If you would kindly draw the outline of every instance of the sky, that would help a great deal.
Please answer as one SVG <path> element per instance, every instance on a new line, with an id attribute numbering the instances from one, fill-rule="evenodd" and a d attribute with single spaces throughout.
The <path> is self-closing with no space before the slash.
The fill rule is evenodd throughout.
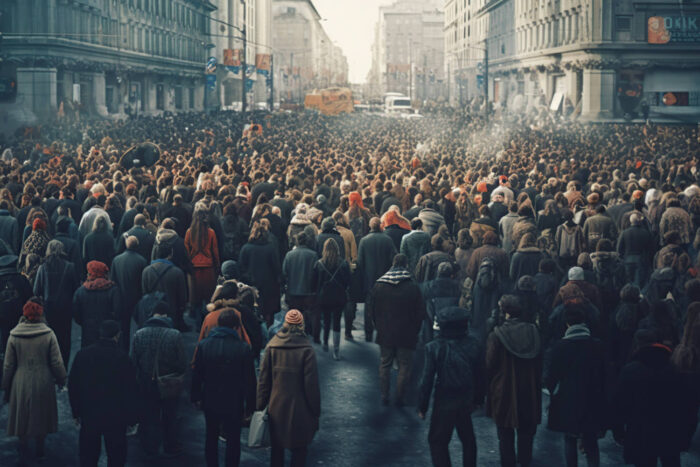
<path id="1" fill-rule="evenodd" d="M 371 48 L 374 38 L 374 27 L 378 17 L 378 10 L 380 6 L 393 4 L 395 0 L 311 0 L 323 19 L 322 24 L 331 40 L 339 45 L 348 59 L 350 79 L 351 83 L 364 83 L 371 64 Z"/>

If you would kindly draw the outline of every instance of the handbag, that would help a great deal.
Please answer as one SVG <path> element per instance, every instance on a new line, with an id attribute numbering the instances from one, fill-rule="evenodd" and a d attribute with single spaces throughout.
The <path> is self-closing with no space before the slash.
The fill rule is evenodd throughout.
<path id="1" fill-rule="evenodd" d="M 172 373 L 164 375 L 159 375 L 159 356 L 164 334 L 159 341 L 155 359 L 152 380 L 156 382 L 161 399 L 175 398 L 179 396 L 184 386 L 184 374 Z"/>
<path id="2" fill-rule="evenodd" d="M 260 411 L 255 411 L 252 416 L 250 424 L 248 439 L 248 447 L 253 448 L 262 448 L 270 446 L 270 439 L 269 422 L 268 407 Z"/>

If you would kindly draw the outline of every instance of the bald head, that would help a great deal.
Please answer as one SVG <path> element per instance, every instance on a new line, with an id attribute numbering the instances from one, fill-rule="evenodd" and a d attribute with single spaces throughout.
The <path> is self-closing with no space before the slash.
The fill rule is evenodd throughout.
<path id="1" fill-rule="evenodd" d="M 370 219 L 369 224 L 370 230 L 373 232 L 381 232 L 381 222 L 379 218 L 378 217 L 374 217 Z"/>
<path id="2" fill-rule="evenodd" d="M 146 217 L 142 214 L 137 214 L 134 219 L 134 225 L 143 226 L 147 225 L 146 224 Z"/>
<path id="3" fill-rule="evenodd" d="M 136 250 L 139 246 L 139 241 L 137 237 L 135 236 L 130 236 L 126 238 L 125 243 L 127 249 L 130 250 Z"/>

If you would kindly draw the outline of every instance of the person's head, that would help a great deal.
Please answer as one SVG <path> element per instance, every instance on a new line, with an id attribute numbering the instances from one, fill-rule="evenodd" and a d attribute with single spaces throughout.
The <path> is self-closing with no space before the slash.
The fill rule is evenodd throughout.
<path id="1" fill-rule="evenodd" d="M 417 218 L 412 219 L 411 222 L 411 229 L 414 230 L 422 230 L 423 223 L 422 220 L 416 217 Z"/>
<path id="2" fill-rule="evenodd" d="M 336 224 L 335 220 L 331 217 L 327 217 L 322 221 L 321 226 L 322 231 L 326 231 L 335 229 L 336 225 Z"/>
<path id="3" fill-rule="evenodd" d="M 630 215 L 630 222 L 632 226 L 641 226 L 642 222 L 642 216 L 637 213 L 634 213 Z"/>
<path id="4" fill-rule="evenodd" d="M 399 268 L 406 269 L 408 266 L 408 259 L 406 255 L 399 253 L 394 256 L 392 263 L 392 267 L 395 268 Z"/>
<path id="5" fill-rule="evenodd" d="M 690 303 L 695 302 L 700 302 L 700 279 L 695 278 L 688 281 L 684 284 L 684 287 L 687 298 Z"/>
<path id="6" fill-rule="evenodd" d="M 141 214 L 137 214 L 134 218 L 134 225 L 137 226 L 141 227 L 145 227 L 146 223 L 146 219 L 145 215 Z"/>
<path id="7" fill-rule="evenodd" d="M 233 280 L 239 278 L 240 272 L 237 262 L 233 260 L 227 260 L 222 263 L 221 272 L 222 275 L 225 280 Z"/>
<path id="8" fill-rule="evenodd" d="M 593 266 L 592 261 L 589 254 L 587 252 L 584 252 L 580 253 L 577 259 L 577 266 L 585 270 L 592 270 Z"/>
<path id="9" fill-rule="evenodd" d="M 539 271 L 546 274 L 553 274 L 556 269 L 556 265 L 555 261 L 549 258 L 544 258 L 546 259 L 542 259 L 539 263 Z"/>
<path id="10" fill-rule="evenodd" d="M 496 246 L 498 244 L 499 238 L 498 240 L 498 236 L 495 232 L 491 231 L 487 231 L 483 236 L 483 244 Z"/>
<path id="11" fill-rule="evenodd" d="M 452 276 L 453 270 L 452 265 L 448 262 L 443 262 L 438 265 L 437 273 L 437 277 L 442 278 L 448 278 Z"/>
<path id="12" fill-rule="evenodd" d="M 369 222 L 369 227 L 371 232 L 381 232 L 381 220 L 377 217 L 372 217 Z"/>
<path id="13" fill-rule="evenodd" d="M 565 307 L 564 312 L 564 318 L 568 327 L 585 323 L 585 315 L 583 309 L 580 307 Z"/>
<path id="14" fill-rule="evenodd" d="M 168 304 L 163 301 L 158 301 L 155 305 L 151 311 L 151 316 L 154 317 L 158 318 L 167 317 L 168 315 L 169 309 Z"/>
<path id="15" fill-rule="evenodd" d="M 172 246 L 169 244 L 164 243 L 160 243 L 157 247 L 156 252 L 157 259 L 168 259 L 172 257 L 173 249 L 172 251 Z"/>
<path id="16" fill-rule="evenodd" d="M 86 267 L 87 271 L 88 280 L 105 279 L 108 277 L 109 269 L 107 265 L 99 261 L 94 260 L 87 263 Z"/>
<path id="17" fill-rule="evenodd" d="M 309 238 L 307 234 L 303 231 L 297 234 L 295 238 L 296 242 L 296 245 L 301 246 L 308 246 L 309 244 Z"/>
<path id="18" fill-rule="evenodd" d="M 522 308 L 520 303 L 520 299 L 516 296 L 511 294 L 506 294 L 501 297 L 498 303 L 501 311 L 507 319 L 516 318 L 520 318 L 522 314 Z"/>
<path id="19" fill-rule="evenodd" d="M 63 243 L 57 240 L 52 240 L 47 244 L 46 253 L 46 257 L 63 257 L 65 254 L 65 248 Z"/>
<path id="20" fill-rule="evenodd" d="M 137 237 L 132 235 L 133 236 L 128 236 L 125 241 L 125 245 L 128 250 L 134 251 L 138 249 L 139 247 L 139 241 Z"/>
<path id="21" fill-rule="evenodd" d="M 472 247 L 473 243 L 473 238 L 468 228 L 463 228 L 458 231 L 457 245 L 461 250 L 466 250 Z"/>
<path id="22" fill-rule="evenodd" d="M 333 269 L 337 267 L 340 261 L 340 257 L 339 248 L 335 240 L 331 238 L 327 238 L 323 246 L 321 262 L 322 261 L 326 267 Z"/>
<path id="23" fill-rule="evenodd" d="M 23 317 L 30 322 L 35 323 L 41 321 L 44 311 L 41 298 L 34 296 L 29 299 L 23 306 Z"/>
<path id="24" fill-rule="evenodd" d="M 667 245 L 672 244 L 676 245 L 680 245 L 681 243 L 681 238 L 680 233 L 676 230 L 673 230 L 666 232 L 663 237 L 664 243 Z"/>
<path id="25" fill-rule="evenodd" d="M 227 328 L 232 329 L 236 329 L 240 328 L 241 324 L 240 319 L 238 315 L 232 308 L 227 308 L 222 310 L 218 318 L 217 323 L 219 327 Z"/>
<path id="26" fill-rule="evenodd" d="M 303 314 L 299 310 L 293 309 L 287 312 L 285 316 L 285 320 L 283 326 L 286 330 L 290 333 L 304 334 L 304 321 Z"/>
<path id="27" fill-rule="evenodd" d="M 100 324 L 99 331 L 99 335 L 100 339 L 106 340 L 110 340 L 115 342 L 119 341 L 121 333 L 121 325 L 117 321 L 111 320 L 105 320 Z"/>
<path id="28" fill-rule="evenodd" d="M 571 281 L 583 281 L 585 276 L 584 275 L 584 269 L 578 266 L 576 266 L 569 269 L 568 274 L 568 280 Z"/>
<path id="29" fill-rule="evenodd" d="M 611 241 L 607 239 L 603 238 L 598 241 L 596 245 L 596 251 L 599 252 L 610 252 L 614 251 L 613 245 Z"/>

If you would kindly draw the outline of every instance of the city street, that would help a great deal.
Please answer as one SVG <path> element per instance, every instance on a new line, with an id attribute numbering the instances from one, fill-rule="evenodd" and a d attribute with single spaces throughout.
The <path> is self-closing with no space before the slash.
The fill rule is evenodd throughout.
<path id="1" fill-rule="evenodd" d="M 322 413 L 319 432 L 309 450 L 308 465 L 324 465 L 338 467 L 362 467 L 367 466 L 398 467 L 431 466 L 430 455 L 427 442 L 428 422 L 418 419 L 414 406 L 415 394 L 411 395 L 411 405 L 401 408 L 392 406 L 384 407 L 380 402 L 377 371 L 379 355 L 377 344 L 365 343 L 362 331 L 354 331 L 355 342 L 341 341 L 341 362 L 336 362 L 316 345 L 321 382 L 322 398 Z M 182 437 L 185 453 L 176 459 L 145 460 L 140 450 L 137 437 L 130 438 L 128 464 L 135 467 L 158 466 L 204 466 L 204 418 L 189 402 L 189 391 L 182 396 L 181 415 Z M 59 393 L 59 432 L 47 438 L 47 460 L 37 465 L 61 467 L 78 466 L 78 431 L 71 418 L 67 392 Z M 483 410 L 478 410 L 473 417 L 478 449 L 478 466 L 499 466 L 498 444 L 495 427 L 490 419 L 484 416 Z M 537 432 L 534 451 L 534 466 L 564 466 L 562 435 L 547 430 L 543 422 Z M 601 466 L 622 466 L 622 448 L 616 444 L 609 433 L 600 443 Z M 0 466 L 8 466 L 17 464 L 16 439 L 0 435 Z M 266 465 L 269 461 L 269 449 L 257 450 L 243 447 L 241 459 L 241 466 Z M 683 454 L 682 466 L 700 465 L 700 436 L 696 433 L 692 452 Z M 461 465 L 461 450 L 455 433 L 451 446 L 452 465 Z M 196 333 L 190 332 L 185 334 L 187 349 L 193 349 L 196 342 Z M 73 351 L 79 348 L 80 327 L 74 325 Z M 0 410 L 0 426 L 4 431 L 7 421 L 7 409 Z M 354 326 L 362 330 L 361 312 Z M 247 442 L 247 429 L 243 429 L 242 443 Z M 420 366 L 420 357 L 416 353 L 415 369 Z M 417 385 L 419 374 L 416 370 L 412 376 Z M 99 466 L 107 465 L 104 452 Z M 220 452 L 223 465 L 223 447 Z"/>

